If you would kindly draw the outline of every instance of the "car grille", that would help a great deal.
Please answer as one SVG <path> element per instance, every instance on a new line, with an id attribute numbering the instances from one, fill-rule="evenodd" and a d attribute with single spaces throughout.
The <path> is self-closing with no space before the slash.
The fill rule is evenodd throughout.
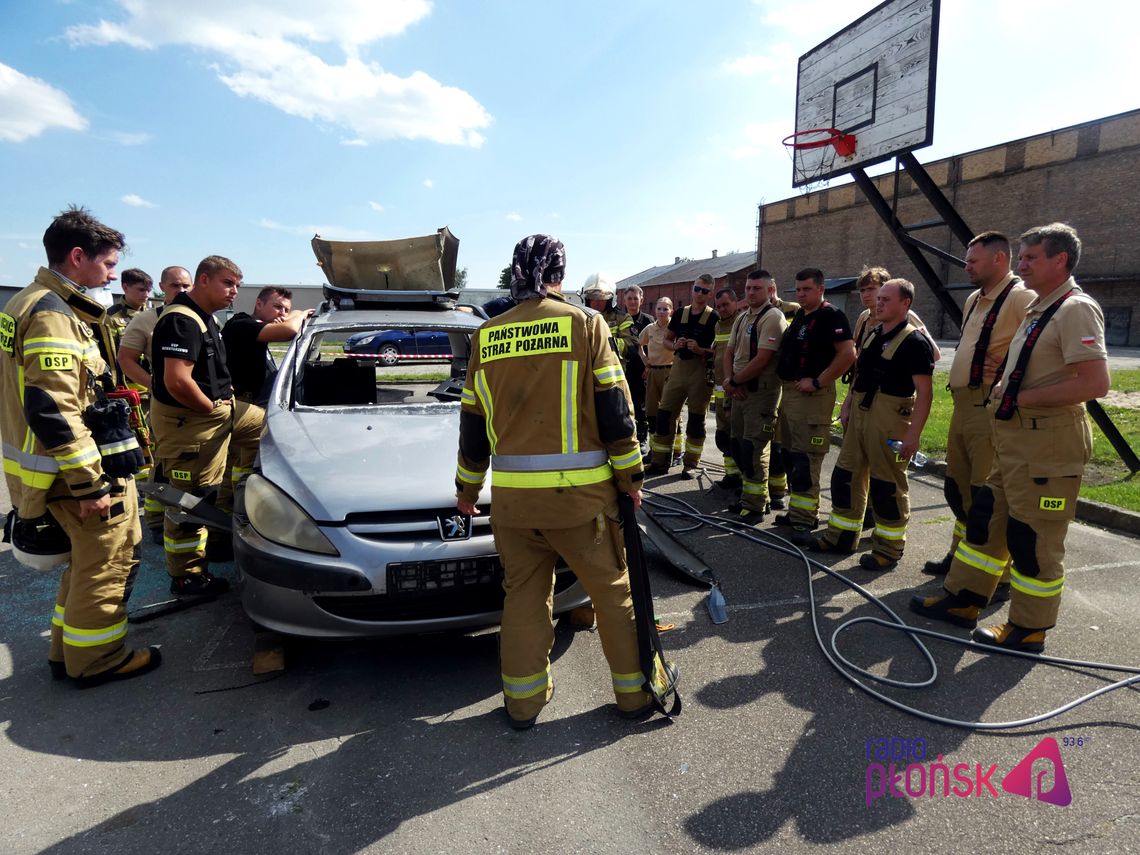
<path id="1" fill-rule="evenodd" d="M 456 507 L 445 508 L 393 511 L 357 512 L 346 515 L 345 526 L 353 535 L 364 539 L 381 542 L 393 542 L 436 541 L 440 539 L 439 519 L 456 514 Z M 475 537 L 491 535 L 489 506 L 480 506 L 482 514 L 471 519 L 471 535 Z"/>
<path id="2" fill-rule="evenodd" d="M 389 594 L 357 596 L 316 596 L 312 599 L 318 607 L 335 616 L 358 621 L 412 621 L 455 617 L 500 611 L 503 605 L 502 570 L 498 556 L 483 556 L 476 559 L 414 562 L 387 565 Z M 567 569 L 556 573 L 554 589 L 557 595 L 576 582 L 574 574 Z M 397 587 L 401 581 L 404 585 L 402 591 Z"/>

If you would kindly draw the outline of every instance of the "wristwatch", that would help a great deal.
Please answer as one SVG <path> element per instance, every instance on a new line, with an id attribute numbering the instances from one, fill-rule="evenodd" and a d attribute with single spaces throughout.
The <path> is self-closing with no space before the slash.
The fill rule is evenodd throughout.
<path id="1" fill-rule="evenodd" d="M 811 381 L 813 385 L 816 390 L 821 390 L 821 385 L 818 377 L 811 377 Z"/>

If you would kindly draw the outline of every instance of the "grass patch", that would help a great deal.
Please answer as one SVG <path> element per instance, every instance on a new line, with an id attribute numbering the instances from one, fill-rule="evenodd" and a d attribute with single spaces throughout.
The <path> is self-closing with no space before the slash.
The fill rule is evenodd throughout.
<path id="1" fill-rule="evenodd" d="M 1130 477 L 1128 470 L 1102 432 L 1090 419 L 1094 443 L 1093 454 L 1085 473 L 1081 494 L 1085 498 L 1140 512 L 1140 476 Z M 946 388 L 949 373 L 939 370 L 933 377 L 934 394 L 930 415 L 923 432 L 922 452 L 940 459 L 945 456 L 952 405 L 951 394 Z M 1135 452 L 1140 453 L 1140 409 L 1112 406 L 1104 406 L 1106 411 Z M 1111 388 L 1119 392 L 1140 392 L 1140 369 L 1113 370 Z M 839 386 L 839 400 L 841 404 L 847 387 Z"/>

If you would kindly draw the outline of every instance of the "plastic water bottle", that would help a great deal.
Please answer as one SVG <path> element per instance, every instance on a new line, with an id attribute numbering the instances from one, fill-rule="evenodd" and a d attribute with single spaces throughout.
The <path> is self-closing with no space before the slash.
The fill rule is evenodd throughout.
<path id="1" fill-rule="evenodd" d="M 929 458 L 920 451 L 916 451 L 911 460 L 916 467 L 922 467 L 928 462 Z M 896 439 L 888 439 L 885 444 L 897 454 L 901 453 L 903 442 Z"/>

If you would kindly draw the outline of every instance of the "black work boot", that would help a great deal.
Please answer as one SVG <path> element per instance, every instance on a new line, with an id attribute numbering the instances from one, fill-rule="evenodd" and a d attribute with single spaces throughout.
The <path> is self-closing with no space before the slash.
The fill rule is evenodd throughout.
<path id="1" fill-rule="evenodd" d="M 161 664 L 162 658 L 159 648 L 153 646 L 145 648 L 133 650 L 125 660 L 113 669 L 93 675 L 76 678 L 75 682 L 81 688 L 90 688 L 110 682 L 126 680 L 141 676 L 154 670 Z"/>
<path id="2" fill-rule="evenodd" d="M 978 606 L 970 604 L 960 597 L 954 594 L 944 593 L 943 595 L 924 597 L 915 594 L 910 603 L 910 610 L 915 613 L 935 620 L 945 621 L 961 627 L 972 629 L 976 627 L 979 610 Z"/>
<path id="3" fill-rule="evenodd" d="M 1046 631 L 1042 629 L 1027 629 L 1007 622 L 997 626 L 975 629 L 972 635 L 973 640 L 982 644 L 1024 652 L 1040 653 L 1044 651 L 1044 644 L 1046 636 Z"/>
<path id="4" fill-rule="evenodd" d="M 935 576 L 945 575 L 949 572 L 953 558 L 953 553 L 949 553 L 938 561 L 927 561 L 920 570 L 925 574 Z"/>
<path id="5" fill-rule="evenodd" d="M 742 488 L 742 479 L 740 475 L 734 474 L 726 474 L 723 478 L 715 482 L 715 486 L 727 490 L 738 490 Z"/>
<path id="6" fill-rule="evenodd" d="M 228 580 L 216 577 L 207 571 L 172 578 L 170 589 L 171 593 L 179 597 L 190 596 L 216 596 L 227 592 L 231 586 Z"/>

